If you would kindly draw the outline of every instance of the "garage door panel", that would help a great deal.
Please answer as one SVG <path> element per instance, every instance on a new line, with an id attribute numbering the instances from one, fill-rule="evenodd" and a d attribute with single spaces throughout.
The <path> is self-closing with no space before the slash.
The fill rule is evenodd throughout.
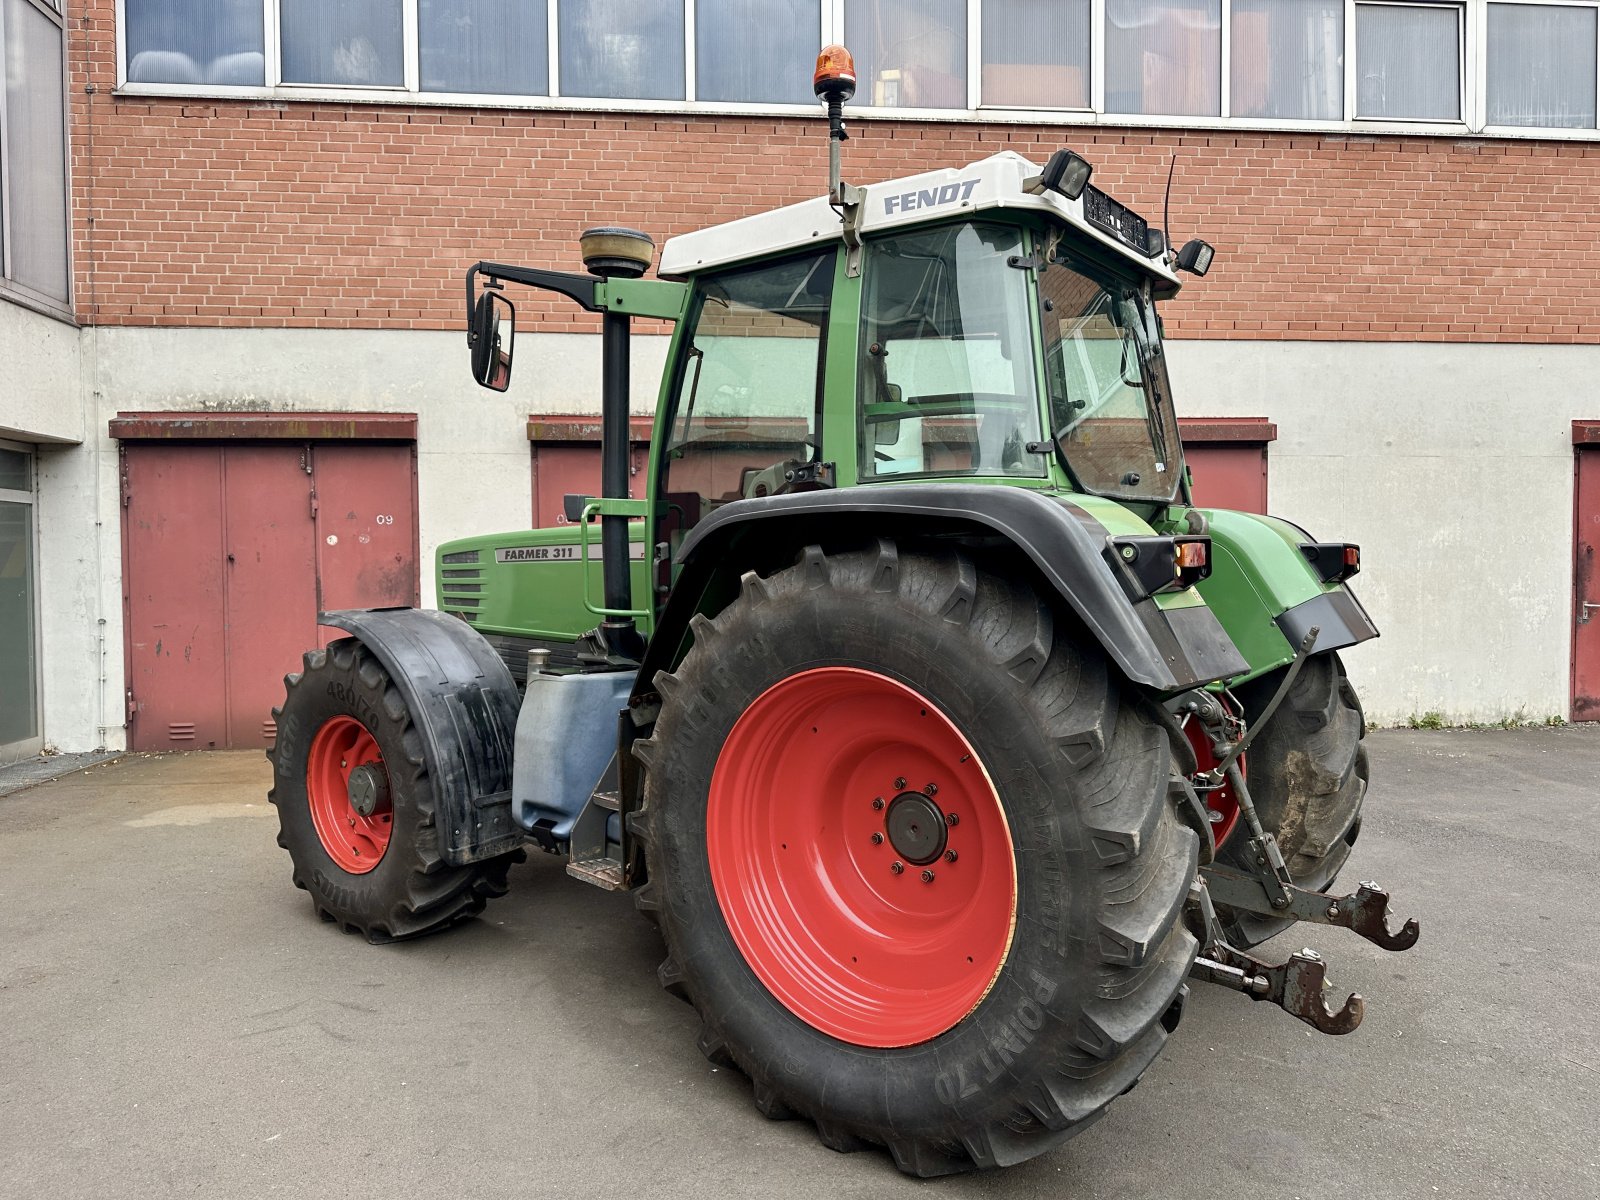
<path id="1" fill-rule="evenodd" d="M 1267 513 L 1267 460 L 1265 447 L 1260 445 L 1186 444 L 1184 452 L 1191 474 L 1196 506 L 1259 513 Z"/>
<path id="2" fill-rule="evenodd" d="M 146 750 L 207 748 L 227 745 L 225 680 L 221 667 L 224 657 L 222 455 L 220 447 L 161 445 L 130 449 L 124 462 L 125 592 L 133 748 Z"/>
<path id="3" fill-rule="evenodd" d="M 320 589 L 319 608 L 324 611 L 348 608 L 414 606 L 419 602 L 413 448 L 409 445 L 318 445 L 314 456 L 317 503 L 316 548 Z"/>
<path id="4" fill-rule="evenodd" d="M 274 738 L 271 708 L 283 698 L 283 675 L 298 668 L 316 619 L 311 479 L 304 468 L 307 453 L 301 447 L 233 445 L 224 450 L 224 480 L 226 604 L 226 671 L 229 745 L 236 748 L 269 746 Z"/>

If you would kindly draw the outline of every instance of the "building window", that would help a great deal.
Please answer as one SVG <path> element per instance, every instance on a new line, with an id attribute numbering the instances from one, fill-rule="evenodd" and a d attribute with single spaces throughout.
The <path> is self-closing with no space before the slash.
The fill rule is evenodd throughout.
<path id="1" fill-rule="evenodd" d="M 58 307 L 69 302 L 68 216 L 63 39 L 62 18 L 55 8 L 42 0 L 0 0 L 0 162 L 5 193 L 0 198 L 0 272 L 7 292 Z"/>
<path id="2" fill-rule="evenodd" d="M 421 88 L 426 91 L 480 94 L 539 96 L 549 94 L 548 16 L 546 0 L 419 0 L 417 32 Z"/>
<path id="3" fill-rule="evenodd" d="M 1090 74 L 1091 0 L 987 0 L 982 5 L 982 101 L 984 105 L 1040 109 L 1089 109 L 1091 105 Z"/>
<path id="4" fill-rule="evenodd" d="M 1362 118 L 1407 120 L 1460 121 L 1462 113 L 1463 12 L 1456 4 L 1358 3 L 1356 9 L 1357 117 Z"/>
<path id="5" fill-rule="evenodd" d="M 603 98 L 677 100 L 685 99 L 684 44 L 684 0 L 559 0 L 558 11 L 561 92 L 565 95 Z"/>
<path id="6" fill-rule="evenodd" d="M 1237 117 L 1332 121 L 1344 118 L 1344 0 L 1232 0 L 1230 19 L 1230 114 Z"/>
<path id="7" fill-rule="evenodd" d="M 1557 128 L 1594 128 L 1596 124 L 1596 70 L 1597 14 L 1594 7 L 1493 3 L 1488 6 L 1486 100 L 1488 125 Z"/>
<path id="8" fill-rule="evenodd" d="M 1116 113 L 1183 116 L 1214 116 L 1220 114 L 1222 0 L 1106 0 L 1105 41 L 1106 111 Z"/>
<path id="9" fill-rule="evenodd" d="M 855 53 L 859 82 L 854 111 L 982 117 L 1074 124 L 1357 128 L 1398 133 L 1427 122 L 1435 132 L 1587 131 L 1596 139 L 1600 0 L 118 0 L 121 32 L 120 86 L 135 93 L 413 101 L 527 107 L 673 110 L 690 106 L 765 106 L 792 113 L 818 111 L 808 77 L 819 45 L 841 40 Z M 0 10 L 55 14 L 59 0 L 0 0 Z"/>
<path id="10" fill-rule="evenodd" d="M 265 82 L 265 42 L 262 4 L 257 0 L 124 0 L 124 25 L 127 60 L 127 77 L 130 82 L 262 86 Z"/>
<path id="11" fill-rule="evenodd" d="M 402 0 L 342 0 L 330 4 L 323 0 L 279 0 L 282 73 L 284 83 L 360 87 L 401 87 L 405 84 Z"/>
<path id="12" fill-rule="evenodd" d="M 967 0 L 849 0 L 845 8 L 845 42 L 854 53 L 860 84 L 858 101 L 878 107 L 967 108 Z"/>
<path id="13" fill-rule="evenodd" d="M 814 104 L 810 75 L 821 39 L 821 0 L 695 0 L 697 98 L 706 101 Z"/>

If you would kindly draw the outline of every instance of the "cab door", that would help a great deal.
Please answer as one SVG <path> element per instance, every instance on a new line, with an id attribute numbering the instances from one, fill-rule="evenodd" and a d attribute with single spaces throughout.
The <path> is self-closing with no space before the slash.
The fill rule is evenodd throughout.
<path id="1" fill-rule="evenodd" d="M 820 462 L 825 346 L 837 251 L 832 248 L 707 275 L 697 280 L 691 314 L 677 341 L 673 393 L 657 427 L 656 543 L 667 545 L 671 572 L 676 573 L 677 550 L 688 530 L 725 504 L 779 494 L 794 489 L 788 475 L 795 466 L 811 466 Z"/>

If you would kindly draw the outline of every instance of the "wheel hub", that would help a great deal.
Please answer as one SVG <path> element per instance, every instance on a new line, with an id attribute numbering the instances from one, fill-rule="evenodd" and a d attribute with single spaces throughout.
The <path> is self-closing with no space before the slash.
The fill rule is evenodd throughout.
<path id="1" fill-rule="evenodd" d="M 386 774 L 379 764 L 365 763 L 351 770 L 347 785 L 347 795 L 351 806 L 361 817 L 369 817 L 380 808 L 386 806 L 388 799 L 388 783 Z"/>
<path id="2" fill-rule="evenodd" d="M 930 797 L 920 792 L 903 792 L 889 804 L 885 820 L 886 830 L 890 844 L 899 857 L 915 865 L 921 866 L 938 860 L 946 849 L 947 837 L 945 815 Z"/>

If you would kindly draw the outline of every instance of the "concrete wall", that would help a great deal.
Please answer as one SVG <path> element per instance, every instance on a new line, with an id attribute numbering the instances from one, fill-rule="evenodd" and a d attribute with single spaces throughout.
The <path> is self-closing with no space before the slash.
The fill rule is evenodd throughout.
<path id="1" fill-rule="evenodd" d="M 1432 710 L 1461 722 L 1567 715 L 1572 624 L 1573 458 L 1571 420 L 1600 416 L 1593 380 L 1600 369 L 1600 348 L 1584 346 L 1254 342 L 1175 342 L 1169 352 L 1181 416 L 1268 415 L 1278 424 L 1278 439 L 1270 449 L 1270 508 L 1324 539 L 1357 541 L 1363 547 L 1363 571 L 1353 585 L 1384 633 L 1380 640 L 1352 650 L 1345 658 L 1373 722 L 1391 723 Z"/>
<path id="2" fill-rule="evenodd" d="M 0 293 L 0 436 L 32 441 L 82 441 L 84 417 L 80 387 L 80 331 L 75 326 L 10 302 Z"/>

